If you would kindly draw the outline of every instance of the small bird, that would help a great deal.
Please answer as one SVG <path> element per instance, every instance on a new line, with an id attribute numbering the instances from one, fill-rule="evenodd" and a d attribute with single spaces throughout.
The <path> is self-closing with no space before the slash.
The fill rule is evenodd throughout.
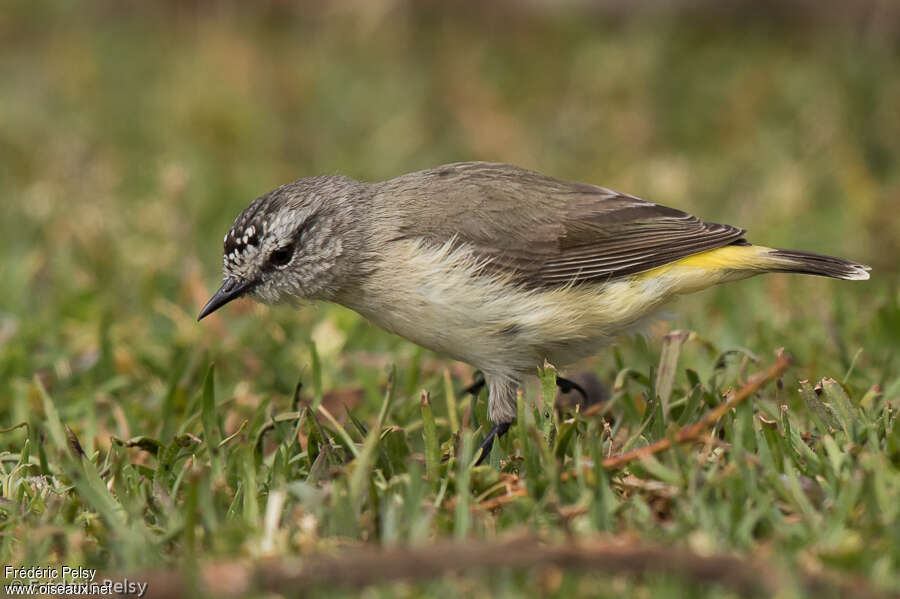
<path id="1" fill-rule="evenodd" d="M 362 183 L 343 176 L 315 176 L 288 183 L 256 199 L 239 215 L 224 239 L 224 283 L 201 311 L 198 321 L 242 295 L 270 304 L 303 300 L 323 300 L 345 305 L 391 333 L 480 369 L 489 391 L 489 416 L 494 426 L 480 447 L 483 460 L 495 438 L 504 434 L 516 417 L 516 391 L 523 377 L 547 361 L 560 367 L 598 352 L 621 335 L 636 329 L 675 296 L 767 272 L 790 272 L 853 280 L 868 280 L 870 267 L 837 257 L 751 245 L 740 227 L 705 222 L 684 212 L 595 185 L 561 180 L 506 164 L 467 162 L 440 166 L 376 183 Z M 560 378 L 561 388 L 578 386 Z"/>

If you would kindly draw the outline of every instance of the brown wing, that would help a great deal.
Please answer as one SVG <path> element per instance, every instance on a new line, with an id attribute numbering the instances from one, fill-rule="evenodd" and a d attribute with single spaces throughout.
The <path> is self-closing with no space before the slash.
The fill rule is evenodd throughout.
<path id="1" fill-rule="evenodd" d="M 401 228 L 402 237 L 418 237 L 440 243 L 453 239 L 472 248 L 478 256 L 488 259 L 493 268 L 512 273 L 524 286 L 547 287 L 612 279 L 652 269 L 690 255 L 742 241 L 744 230 L 727 225 L 704 222 L 686 213 L 597 186 L 557 180 L 512 166 L 483 163 L 460 163 L 411 174 L 381 184 L 382 192 L 390 194 L 404 215 L 412 215 Z"/>
<path id="2" fill-rule="evenodd" d="M 567 223 L 565 235 L 559 239 L 559 255 L 548 257 L 533 274 L 541 284 L 561 284 L 619 277 L 644 271 L 672 262 L 687 256 L 733 243 L 743 237 L 744 230 L 727 225 L 703 222 L 688 214 L 662 206 L 649 205 L 645 207 L 615 212 L 597 221 L 588 216 L 578 223 Z M 624 219 L 618 222 L 610 222 L 610 216 L 614 218 L 622 215 Z"/>

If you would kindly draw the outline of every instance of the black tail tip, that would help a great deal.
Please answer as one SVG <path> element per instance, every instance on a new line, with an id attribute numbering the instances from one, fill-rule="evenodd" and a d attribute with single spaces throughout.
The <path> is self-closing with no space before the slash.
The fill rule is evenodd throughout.
<path id="1" fill-rule="evenodd" d="M 773 252 L 776 257 L 786 259 L 785 267 L 779 270 L 790 272 L 823 276 L 846 280 L 869 280 L 871 267 L 841 258 L 801 251 L 777 249 Z"/>

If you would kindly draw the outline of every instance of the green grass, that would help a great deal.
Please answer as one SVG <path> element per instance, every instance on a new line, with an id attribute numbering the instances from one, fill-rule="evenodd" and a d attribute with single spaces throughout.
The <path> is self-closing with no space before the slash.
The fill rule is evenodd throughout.
<path id="1" fill-rule="evenodd" d="M 273 6 L 251 15 L 236 7 L 204 8 L 203 18 L 172 8 L 75 7 L 63 2 L 12 2 L 0 24 L 0 425 L 0 563 L 86 565 L 119 576 L 143 573 L 159 593 L 169 578 L 191 591 L 208 587 L 201 574 L 218 564 L 351 556 L 360 548 L 426 548 L 436 542 L 500 542 L 530 534 L 551 548 L 610 540 L 767 564 L 785 596 L 815 595 L 805 585 L 813 573 L 856 587 L 900 591 L 900 431 L 894 422 L 900 406 L 900 219 L 895 216 L 900 183 L 900 65 L 893 42 L 853 30 L 656 17 L 618 21 L 570 13 L 536 15 L 429 13 L 404 7 L 361 15 Z M 270 309 L 239 302 L 198 325 L 193 319 L 219 279 L 221 238 L 237 213 L 258 194 L 299 176 L 337 172 L 371 180 L 461 159 L 502 160 L 563 177 L 595 182 L 749 229 L 752 241 L 840 255 L 873 264 L 873 280 L 859 283 L 773 275 L 717 288 L 673 305 L 674 317 L 563 373 L 594 372 L 611 391 L 607 417 L 549 409 L 552 398 L 535 378 L 524 391 L 518 422 L 483 466 L 471 468 L 472 451 L 486 430 L 486 402 L 461 395 L 473 371 L 379 331 L 339 306 Z M 722 589 L 659 570 L 640 577 L 553 565 L 534 568 L 493 568 L 370 587 L 376 596 L 721 596 Z M 785 375 L 723 418 L 705 442 L 681 445 L 613 472 L 601 467 L 603 457 L 674 435 L 774 361 L 781 346 L 796 359 Z M 326 585 L 311 591 L 322 596 L 358 591 Z M 675 329 L 692 332 L 680 345 L 664 335 Z M 265 580 L 250 582 L 250 592 L 264 593 Z"/>

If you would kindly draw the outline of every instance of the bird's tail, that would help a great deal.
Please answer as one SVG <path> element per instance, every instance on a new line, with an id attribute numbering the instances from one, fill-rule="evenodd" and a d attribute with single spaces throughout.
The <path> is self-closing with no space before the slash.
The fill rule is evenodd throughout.
<path id="1" fill-rule="evenodd" d="M 843 259 L 809 252 L 778 249 L 755 245 L 744 242 L 725 246 L 692 255 L 640 274 L 643 279 L 651 279 L 656 276 L 667 275 L 677 281 L 674 288 L 675 293 L 687 293 L 703 289 L 717 283 L 737 280 L 768 272 L 781 272 L 810 274 L 848 280 L 869 280 L 868 266 Z"/>
<path id="2" fill-rule="evenodd" d="M 871 267 L 841 258 L 802 251 L 778 249 L 769 249 L 767 257 L 772 261 L 767 264 L 765 269 L 771 272 L 788 272 L 815 275 L 847 280 L 866 280 L 870 278 L 869 272 Z"/>

